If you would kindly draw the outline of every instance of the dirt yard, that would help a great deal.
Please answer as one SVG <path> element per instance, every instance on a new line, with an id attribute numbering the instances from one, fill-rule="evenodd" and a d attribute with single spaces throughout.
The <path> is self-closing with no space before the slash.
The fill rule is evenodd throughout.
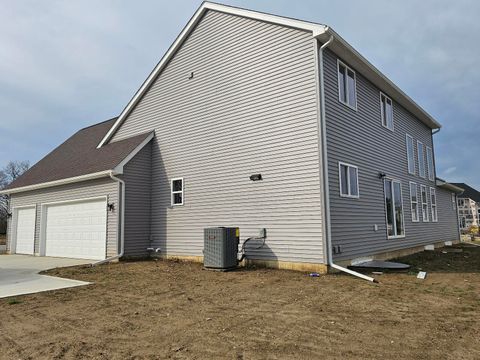
<path id="1" fill-rule="evenodd" d="M 408 273 L 378 275 L 379 284 L 373 284 L 345 275 L 329 275 L 313 278 L 298 272 L 259 269 L 243 270 L 225 273 L 205 271 L 199 264 L 159 261 L 121 263 L 93 268 L 74 268 L 51 271 L 51 275 L 64 276 L 96 283 L 90 286 L 0 300 L 0 359 L 161 359 L 165 358 L 184 359 L 472 359 L 480 359 L 480 247 L 464 247 L 461 252 L 428 252 L 401 259 L 414 265 L 414 269 Z M 418 280 L 415 273 L 420 268 L 428 272 L 427 280 Z"/>

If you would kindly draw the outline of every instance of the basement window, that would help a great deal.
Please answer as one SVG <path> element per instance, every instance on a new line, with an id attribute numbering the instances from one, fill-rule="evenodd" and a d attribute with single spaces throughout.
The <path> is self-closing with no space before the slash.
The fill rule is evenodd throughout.
<path id="1" fill-rule="evenodd" d="M 171 202 L 172 206 L 179 206 L 184 204 L 184 182 L 183 178 L 176 178 L 171 180 Z"/>

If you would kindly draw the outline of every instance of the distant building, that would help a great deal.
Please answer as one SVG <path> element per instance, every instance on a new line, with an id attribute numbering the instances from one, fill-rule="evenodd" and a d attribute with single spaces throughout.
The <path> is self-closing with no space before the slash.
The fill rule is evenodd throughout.
<path id="1" fill-rule="evenodd" d="M 464 183 L 455 183 L 455 185 L 466 190 L 460 195 L 458 195 L 458 204 L 459 224 L 461 230 L 468 230 L 472 226 L 479 226 L 480 222 L 480 192 L 475 189 Z"/>

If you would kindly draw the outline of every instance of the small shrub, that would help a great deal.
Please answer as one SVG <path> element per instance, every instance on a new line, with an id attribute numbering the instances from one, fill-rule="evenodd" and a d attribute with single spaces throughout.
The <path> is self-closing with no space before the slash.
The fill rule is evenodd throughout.
<path id="1" fill-rule="evenodd" d="M 8 302 L 9 305 L 21 304 L 23 302 L 15 298 L 11 298 L 13 299 L 9 299 Z"/>
<path id="2" fill-rule="evenodd" d="M 469 227 L 467 231 L 469 235 L 470 234 L 478 234 L 479 232 L 479 228 L 480 227 L 476 226 L 473 225 Z"/>

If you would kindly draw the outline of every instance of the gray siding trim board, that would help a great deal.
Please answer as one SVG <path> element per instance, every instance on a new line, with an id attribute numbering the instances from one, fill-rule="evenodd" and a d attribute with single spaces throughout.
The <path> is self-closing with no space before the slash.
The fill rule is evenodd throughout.
<path id="1" fill-rule="evenodd" d="M 39 254 L 40 236 L 43 204 L 54 203 L 65 201 L 74 201 L 82 199 L 87 199 L 106 196 L 109 202 L 118 204 L 119 194 L 119 184 L 108 178 L 99 179 L 42 189 L 21 193 L 11 194 L 10 209 L 24 206 L 35 205 L 36 209 L 35 237 L 34 244 L 35 254 Z M 114 209 L 116 210 L 107 212 L 107 256 L 113 256 L 117 254 L 118 248 L 118 222 L 117 218 L 118 206 Z M 9 217 L 7 235 L 7 251 L 11 251 L 11 248 L 13 219 Z"/>

